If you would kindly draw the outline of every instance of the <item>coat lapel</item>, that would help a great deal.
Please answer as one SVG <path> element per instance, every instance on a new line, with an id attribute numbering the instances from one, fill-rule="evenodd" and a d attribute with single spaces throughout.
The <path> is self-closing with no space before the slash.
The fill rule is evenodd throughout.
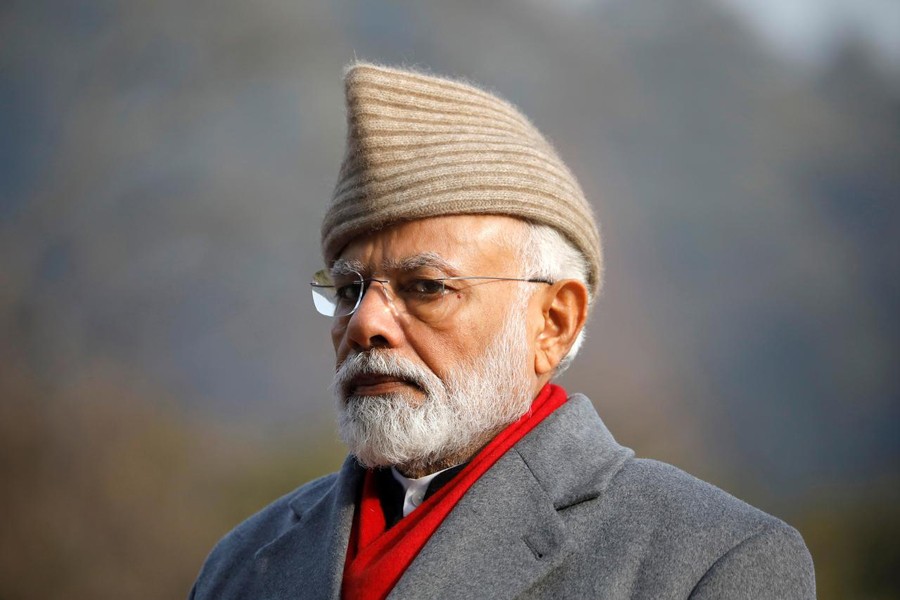
<path id="1" fill-rule="evenodd" d="M 600 495 L 627 458 L 632 455 L 631 451 L 618 445 L 603 425 L 588 399 L 583 396 L 574 396 L 523 439 L 476 482 L 445 520 L 406 571 L 389 596 L 391 600 L 438 597 L 487 597 L 499 599 L 515 598 L 538 582 L 563 561 L 574 549 L 559 511 L 571 505 Z"/>
<path id="2" fill-rule="evenodd" d="M 259 587 L 258 599 L 275 600 L 302 598 L 309 599 L 335 600 L 339 598 L 347 545 L 351 529 L 359 481 L 363 471 L 352 457 L 347 458 L 331 490 L 309 507 L 300 495 L 289 504 L 299 521 L 284 533 L 259 550 L 255 556 Z"/>
<path id="3" fill-rule="evenodd" d="M 437 597 L 487 597 L 499 599 L 513 598 L 547 573 L 568 554 L 565 529 L 552 504 L 537 484 L 513 449 L 502 457 L 468 492 L 445 520 L 406 571 L 388 598 L 392 600 Z M 492 490 L 513 489 L 518 493 L 498 496 Z"/>

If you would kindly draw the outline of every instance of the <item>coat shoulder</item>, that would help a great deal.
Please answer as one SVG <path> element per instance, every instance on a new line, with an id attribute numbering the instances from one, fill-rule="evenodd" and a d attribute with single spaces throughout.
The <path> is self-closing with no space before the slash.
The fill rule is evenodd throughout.
<path id="1" fill-rule="evenodd" d="M 244 578 L 250 574 L 245 572 L 251 567 L 255 553 L 297 523 L 299 514 L 323 499 L 333 489 L 338 473 L 332 473 L 309 482 L 276 500 L 242 522 L 224 536 L 215 546 L 205 560 L 190 595 L 191 599 L 230 597 L 228 587 L 243 585 Z"/>
<path id="2" fill-rule="evenodd" d="M 723 554 L 744 541 L 767 531 L 781 532 L 802 540 L 796 530 L 781 520 L 733 496 L 720 488 L 699 479 L 669 464 L 647 459 L 632 459 L 626 462 L 608 489 L 605 500 L 619 507 L 627 507 L 642 531 L 652 532 L 657 544 L 713 549 L 714 553 Z"/>
<path id="3" fill-rule="evenodd" d="M 699 479 L 672 465 L 649 459 L 631 459 L 625 463 L 610 487 L 610 492 L 627 501 L 629 506 L 644 510 L 655 524 L 688 529 L 713 528 L 722 533 L 733 532 L 737 535 L 748 534 L 765 525 L 785 525 L 780 520 L 754 507 L 711 484 Z"/>
<path id="4" fill-rule="evenodd" d="M 597 561 L 615 557 L 614 564 L 604 575 L 621 589 L 628 590 L 630 597 L 722 597 L 719 592 L 728 591 L 725 597 L 792 598 L 814 598 L 815 588 L 812 560 L 800 534 L 784 522 L 673 466 L 652 460 L 631 458 L 625 462 L 599 498 L 593 501 L 570 507 L 567 521 L 579 540 L 580 568 L 596 568 Z"/>

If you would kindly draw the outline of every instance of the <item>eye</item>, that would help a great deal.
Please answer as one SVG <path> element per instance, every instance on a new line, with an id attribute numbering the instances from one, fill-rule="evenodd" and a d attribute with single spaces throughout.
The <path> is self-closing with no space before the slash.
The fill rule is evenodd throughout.
<path id="1" fill-rule="evenodd" d="M 407 282 L 404 286 L 404 292 L 424 298 L 431 297 L 437 297 L 442 296 L 445 290 L 444 282 L 439 279 L 418 278 Z"/>
<path id="2" fill-rule="evenodd" d="M 355 304 L 360 294 L 362 284 L 358 282 L 336 286 L 334 291 L 335 295 L 335 301 L 343 303 Z"/>

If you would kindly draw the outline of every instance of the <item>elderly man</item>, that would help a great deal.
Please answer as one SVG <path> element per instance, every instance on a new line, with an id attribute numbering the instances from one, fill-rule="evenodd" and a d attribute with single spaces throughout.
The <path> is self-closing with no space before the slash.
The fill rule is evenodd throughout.
<path id="1" fill-rule="evenodd" d="M 408 71 L 358 63 L 347 71 L 348 149 L 321 235 L 325 265 L 312 284 L 316 310 L 331 318 L 337 369 L 334 382 L 340 432 L 351 453 L 340 471 L 307 484 L 262 510 L 226 536 L 210 554 L 191 593 L 195 599 L 256 598 L 814 598 L 812 561 L 799 534 L 782 522 L 671 466 L 637 458 L 614 440 L 585 396 L 570 395 L 551 382 L 577 353 L 588 312 L 601 287 L 602 259 L 596 222 L 576 180 L 546 140 L 512 105 L 472 85 Z"/>

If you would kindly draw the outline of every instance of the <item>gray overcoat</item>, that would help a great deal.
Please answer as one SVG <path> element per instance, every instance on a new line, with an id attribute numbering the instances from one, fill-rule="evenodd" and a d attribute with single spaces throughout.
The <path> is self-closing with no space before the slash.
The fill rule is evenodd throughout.
<path id="1" fill-rule="evenodd" d="M 672 598 L 815 598 L 813 562 L 796 529 L 673 467 L 656 461 L 635 459 L 632 451 L 616 443 L 585 396 L 574 395 L 512 448 L 474 484 L 433 535 L 390 594 L 389 599 L 468 598 L 500 599 L 553 598 L 663 599 Z M 362 469 L 349 457 L 340 472 L 318 479 L 281 498 L 234 529 L 211 551 L 190 594 L 193 600 L 339 599 L 346 548 Z"/>

